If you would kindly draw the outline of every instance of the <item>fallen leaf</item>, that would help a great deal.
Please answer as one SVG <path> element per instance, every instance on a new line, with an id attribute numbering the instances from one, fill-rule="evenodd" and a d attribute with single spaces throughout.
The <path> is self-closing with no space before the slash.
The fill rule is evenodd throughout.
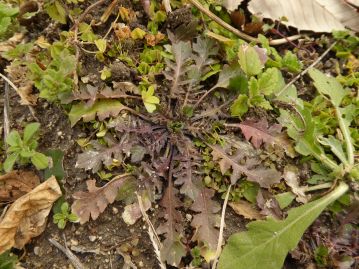
<path id="1" fill-rule="evenodd" d="M 108 205 L 114 202 L 120 187 L 125 184 L 126 181 L 129 176 L 125 175 L 123 176 L 114 178 L 113 180 L 109 182 L 105 185 L 101 187 L 95 187 L 96 180 L 88 180 L 86 181 L 88 192 L 79 191 L 73 194 L 73 197 L 75 200 L 71 207 L 73 213 L 75 213 L 79 218 L 80 224 L 83 224 L 89 221 L 90 217 L 94 220 L 96 220 L 100 214 L 105 210 Z"/>
<path id="2" fill-rule="evenodd" d="M 260 16 L 274 20 L 278 20 L 284 16 L 288 21 L 282 23 L 298 28 L 300 30 L 307 30 L 317 32 L 331 32 L 334 30 L 345 30 L 345 26 L 355 31 L 359 31 L 359 25 L 358 14 L 355 9 L 342 0 L 338 1 L 339 0 L 251 0 L 248 6 L 249 11 L 255 15 Z"/>
<path id="3" fill-rule="evenodd" d="M 15 201 L 9 208 L 4 216 L 0 221 L 0 253 L 4 252 L 4 251 L 13 247 L 20 249 L 32 238 L 41 234 L 45 230 L 47 217 L 54 202 L 62 195 L 60 187 L 57 182 L 56 178 L 53 176 L 32 190 Z"/>
<path id="4" fill-rule="evenodd" d="M 39 179 L 37 175 L 30 171 L 18 171 L 14 170 L 0 177 L 0 201 L 2 202 L 6 201 L 7 202 L 11 202 L 17 199 L 30 191 L 40 184 Z"/>
<path id="5" fill-rule="evenodd" d="M 262 219 L 265 217 L 264 216 L 260 214 L 260 213 L 252 204 L 248 202 L 243 200 L 239 200 L 238 202 L 230 202 L 229 205 L 237 214 L 243 216 L 244 218 L 252 220 L 252 219 L 259 220 L 257 219 Z"/>
<path id="6" fill-rule="evenodd" d="M 238 7 L 243 1 L 244 0 L 222 0 L 222 6 L 226 8 L 229 12 L 236 10 Z"/>
<path id="7" fill-rule="evenodd" d="M 135 202 L 131 204 L 125 206 L 124 211 L 122 215 L 122 218 L 126 224 L 131 225 L 133 225 L 136 221 L 142 217 L 142 213 L 138 202 Z M 151 202 L 148 196 L 146 195 L 142 195 L 143 208 L 145 211 L 145 212 L 151 208 Z"/>

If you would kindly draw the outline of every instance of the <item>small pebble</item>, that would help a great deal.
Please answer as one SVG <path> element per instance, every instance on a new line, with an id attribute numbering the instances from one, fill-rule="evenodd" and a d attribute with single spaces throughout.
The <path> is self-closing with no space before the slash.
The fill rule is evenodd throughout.
<path id="1" fill-rule="evenodd" d="M 143 261 L 140 261 L 138 265 L 140 266 L 138 267 L 142 267 L 140 268 L 144 267 L 144 265 Z"/>
<path id="2" fill-rule="evenodd" d="M 40 247 L 36 246 L 36 248 L 35 246 L 33 251 L 36 256 L 40 256 Z"/>
<path id="3" fill-rule="evenodd" d="M 98 238 L 95 236 L 91 236 L 93 235 L 89 236 L 89 240 L 92 242 L 93 242 Z"/>
<path id="4" fill-rule="evenodd" d="M 112 211 L 114 215 L 118 214 L 119 210 L 115 207 L 112 207 Z"/>
<path id="5" fill-rule="evenodd" d="M 57 134 L 58 136 L 62 136 L 62 131 L 58 131 Z"/>
<path id="6" fill-rule="evenodd" d="M 72 246 L 78 246 L 79 243 L 78 240 L 72 239 L 71 238 L 70 242 Z"/>
<path id="7" fill-rule="evenodd" d="M 187 221 L 191 221 L 192 219 L 192 215 L 188 214 L 186 214 L 186 217 Z"/>

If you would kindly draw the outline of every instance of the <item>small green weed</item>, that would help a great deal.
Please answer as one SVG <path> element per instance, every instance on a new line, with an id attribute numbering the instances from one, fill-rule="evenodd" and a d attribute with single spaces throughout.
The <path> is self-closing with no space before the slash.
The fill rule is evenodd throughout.
<path id="1" fill-rule="evenodd" d="M 48 157 L 41 153 L 36 151 L 38 144 L 38 132 L 40 125 L 39 123 L 30 123 L 24 128 L 23 139 L 17 131 L 11 131 L 9 135 L 6 140 L 7 145 L 10 145 L 7 149 L 7 157 L 4 163 L 4 170 L 7 172 L 12 170 L 15 163 L 16 162 L 21 165 L 27 164 L 31 162 L 38 170 L 44 169 L 48 167 Z"/>
<path id="2" fill-rule="evenodd" d="M 67 202 L 63 202 L 61 206 L 59 212 L 55 213 L 53 217 L 53 222 L 57 225 L 59 229 L 64 229 L 68 221 L 71 222 L 77 222 L 78 218 L 76 215 L 70 212 L 69 204 Z"/>

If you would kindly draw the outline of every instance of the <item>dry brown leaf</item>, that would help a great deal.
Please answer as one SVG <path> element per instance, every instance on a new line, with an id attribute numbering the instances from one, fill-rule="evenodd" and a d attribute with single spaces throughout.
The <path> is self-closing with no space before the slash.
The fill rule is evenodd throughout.
<path id="1" fill-rule="evenodd" d="M 29 192 L 41 183 L 40 182 L 38 176 L 34 173 L 30 171 L 12 171 L 4 175 L 0 176 L 0 201 L 2 202 L 7 201 L 5 202 L 13 201 L 17 199 L 23 195 Z"/>
<path id="2" fill-rule="evenodd" d="M 23 40 L 24 36 L 24 34 L 22 33 L 17 33 L 12 36 L 12 37 L 5 41 L 1 42 L 0 43 L 0 55 L 3 53 L 8 51 L 12 49 Z"/>
<path id="3" fill-rule="evenodd" d="M 90 220 L 90 215 L 93 220 L 96 220 L 100 214 L 105 210 L 108 205 L 114 202 L 117 195 L 119 189 L 126 181 L 129 178 L 126 174 L 125 176 L 117 177 L 112 180 L 102 187 L 96 187 L 96 180 L 88 180 L 86 181 L 88 192 L 79 191 L 73 194 L 73 197 L 75 200 L 71 208 L 73 213 L 75 213 L 79 218 L 80 223 L 83 224 Z"/>
<path id="4" fill-rule="evenodd" d="M 19 95 L 21 99 L 20 103 L 23 105 L 35 105 L 37 101 L 37 95 L 32 94 L 33 90 L 33 86 L 34 82 L 30 80 L 27 76 L 28 69 L 25 65 L 21 65 L 17 64 L 13 61 L 5 70 L 7 71 L 10 79 L 17 87 L 17 92 Z"/>
<path id="5" fill-rule="evenodd" d="M 253 14 L 274 20 L 278 20 L 284 16 L 289 20 L 285 24 L 298 28 L 300 30 L 308 30 L 316 32 L 331 32 L 334 30 L 344 30 L 345 26 L 355 31 L 359 31 L 359 17 L 355 9 L 349 5 L 343 0 L 253 0 L 249 2 L 248 9 Z"/>
<path id="6" fill-rule="evenodd" d="M 57 182 L 56 178 L 53 176 L 28 193 L 16 200 L 9 208 L 4 216 L 0 221 L 0 253 L 4 252 L 4 251 L 13 247 L 20 249 L 24 247 L 25 244 L 29 242 L 30 239 L 39 235 L 45 230 L 47 217 L 54 202 L 62 195 L 60 187 Z"/>
<path id="7" fill-rule="evenodd" d="M 250 203 L 246 201 L 242 200 L 241 200 L 237 202 L 230 202 L 229 205 L 237 214 L 243 216 L 244 218 L 252 220 L 254 219 L 256 220 L 265 218 L 264 217 L 264 216 L 260 214 L 260 212 Z"/>

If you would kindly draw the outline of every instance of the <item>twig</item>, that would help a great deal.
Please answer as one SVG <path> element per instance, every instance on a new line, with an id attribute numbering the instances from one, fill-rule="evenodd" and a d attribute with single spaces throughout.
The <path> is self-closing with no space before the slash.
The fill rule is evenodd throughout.
<path id="1" fill-rule="evenodd" d="M 158 264 L 161 269 L 166 269 L 166 266 L 161 259 L 160 250 L 162 246 L 159 238 L 152 223 L 151 222 L 143 206 L 143 204 L 141 196 L 138 194 L 137 193 L 137 197 L 140 209 L 143 217 L 148 226 L 148 233 L 153 246 L 156 257 L 159 263 L 160 264 Z"/>
<path id="2" fill-rule="evenodd" d="M 225 22 L 209 10 L 204 7 L 201 3 L 196 0 L 187 0 L 196 7 L 203 13 L 209 17 L 217 23 L 229 31 L 241 38 L 249 42 L 261 43 L 258 39 L 244 33 L 233 27 Z M 287 43 L 290 41 L 293 41 L 298 39 L 302 36 L 300 35 L 296 35 L 285 38 L 272 40 L 268 41 L 270 45 L 279 45 Z"/>
<path id="3" fill-rule="evenodd" d="M 21 92 L 17 87 L 11 80 L 1 73 L 0 72 L 0 77 L 12 87 L 17 93 L 20 97 L 21 99 L 27 106 L 29 109 L 31 114 L 35 120 L 39 121 L 37 117 L 35 116 L 35 112 L 34 110 L 28 103 L 26 104 L 27 101 L 26 99 Z"/>
<path id="4" fill-rule="evenodd" d="M 83 12 L 79 18 L 76 23 L 77 25 L 82 21 L 83 21 L 86 15 L 93 9 L 99 5 L 103 4 L 106 0 L 100 0 L 96 2 L 91 5 Z"/>
<path id="5" fill-rule="evenodd" d="M 163 0 L 162 2 L 165 8 L 166 12 L 167 13 L 171 13 L 172 11 L 170 3 L 170 0 Z"/>
<path id="6" fill-rule="evenodd" d="M 4 144 L 7 149 L 7 146 L 6 141 L 10 131 L 10 123 L 9 116 L 10 112 L 9 99 L 9 85 L 7 81 L 5 81 L 5 85 L 4 104 Z"/>
<path id="7" fill-rule="evenodd" d="M 310 69 L 319 63 L 331 50 L 335 45 L 337 42 L 335 41 L 323 54 L 319 57 L 310 65 L 304 70 L 294 78 L 287 84 L 285 86 L 281 91 L 276 94 L 277 98 L 279 96 L 285 91 L 295 82 L 301 77 L 306 74 L 309 70 Z"/>
<path id="8" fill-rule="evenodd" d="M 223 232 L 225 224 L 225 218 L 226 208 L 228 203 L 230 191 L 232 186 L 232 184 L 230 184 L 228 189 L 226 195 L 223 205 L 221 216 L 221 219 L 220 228 L 218 240 L 217 247 L 214 259 L 212 266 L 212 269 L 216 269 L 218 261 L 219 256 L 220 256 L 222 244 L 223 242 Z"/>
<path id="9" fill-rule="evenodd" d="M 48 239 L 50 243 L 54 245 L 57 248 L 65 254 L 72 264 L 76 269 L 86 269 L 86 268 L 77 257 L 73 254 L 71 250 L 66 247 L 68 246 L 63 246 L 54 239 L 53 238 L 49 238 L 51 239 Z"/>

